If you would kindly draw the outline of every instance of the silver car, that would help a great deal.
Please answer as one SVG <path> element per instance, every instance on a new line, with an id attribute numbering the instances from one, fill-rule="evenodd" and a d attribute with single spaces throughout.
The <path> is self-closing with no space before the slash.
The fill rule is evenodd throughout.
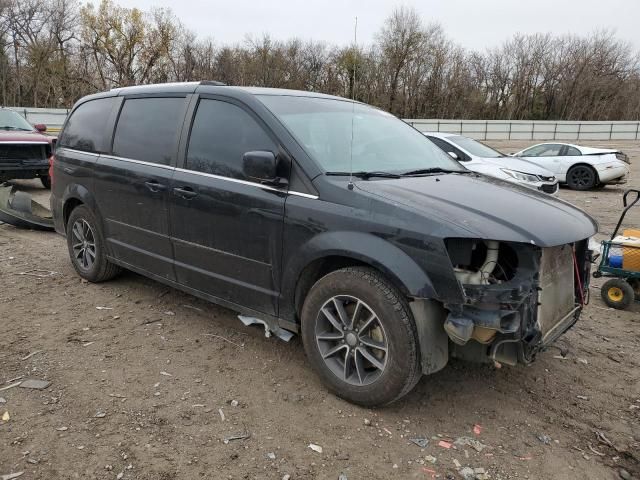
<path id="1" fill-rule="evenodd" d="M 439 147 L 453 158 L 457 160 L 468 169 L 485 175 L 520 184 L 550 194 L 556 194 L 559 187 L 559 182 L 551 171 L 533 163 L 522 159 L 507 156 L 473 139 L 456 134 L 437 132 L 421 132 Z"/>

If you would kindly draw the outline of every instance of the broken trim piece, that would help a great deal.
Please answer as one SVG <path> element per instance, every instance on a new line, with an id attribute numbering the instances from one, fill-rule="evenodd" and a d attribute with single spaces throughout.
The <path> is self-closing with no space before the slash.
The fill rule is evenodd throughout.
<path id="1" fill-rule="evenodd" d="M 272 333 L 281 339 L 287 342 L 294 336 L 294 333 L 276 326 L 272 328 L 266 321 L 256 318 L 243 315 L 238 315 L 238 317 L 243 323 L 246 326 L 257 324 L 263 325 L 265 330 L 265 337 L 270 338 Z"/>
<path id="2" fill-rule="evenodd" d="M 19 191 L 13 186 L 0 186 L 0 221 L 14 226 L 19 228 L 39 230 L 54 230 L 52 214 L 49 210 L 33 200 L 29 194 L 24 192 Z"/>

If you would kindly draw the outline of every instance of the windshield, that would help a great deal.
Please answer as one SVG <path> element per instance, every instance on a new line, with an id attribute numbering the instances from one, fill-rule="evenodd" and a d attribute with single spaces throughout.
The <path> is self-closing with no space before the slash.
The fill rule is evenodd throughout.
<path id="1" fill-rule="evenodd" d="M 17 130 L 34 131 L 33 127 L 21 116 L 17 113 L 13 111 L 5 109 L 0 109 L 0 129 L 13 130 Z"/>
<path id="2" fill-rule="evenodd" d="M 473 139 L 462 136 L 450 136 L 446 139 L 467 151 L 469 153 L 474 156 L 485 158 L 497 158 L 504 157 L 503 154 Z"/>
<path id="3" fill-rule="evenodd" d="M 259 95 L 259 98 L 289 130 L 312 158 L 327 172 L 386 172 L 400 174 L 417 170 L 436 169 L 447 171 L 467 171 L 419 132 L 390 114 L 368 106 L 347 101 L 308 97 Z"/>

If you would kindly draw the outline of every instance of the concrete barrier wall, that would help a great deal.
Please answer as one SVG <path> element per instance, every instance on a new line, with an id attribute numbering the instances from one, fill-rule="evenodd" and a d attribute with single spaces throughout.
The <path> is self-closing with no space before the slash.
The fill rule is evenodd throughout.
<path id="1" fill-rule="evenodd" d="M 456 133 L 482 140 L 529 140 L 533 141 L 556 140 L 576 141 L 581 140 L 640 140 L 640 121 L 590 122 L 562 121 L 471 120 L 435 119 L 406 119 L 405 121 L 422 131 L 430 131 Z M 23 115 L 31 124 L 42 123 L 47 125 L 49 131 L 53 133 L 59 131 L 68 113 L 69 109 L 55 109 L 20 107 L 8 107 Z"/>
<path id="2" fill-rule="evenodd" d="M 455 133 L 481 140 L 529 140 L 533 141 L 554 140 L 576 141 L 581 140 L 640 140 L 640 122 L 634 121 L 594 122 L 558 121 L 464 120 L 432 119 L 407 119 L 406 121 L 421 131 L 429 131 Z"/>
<path id="3" fill-rule="evenodd" d="M 68 109 L 30 108 L 32 107 L 6 107 L 17 112 L 30 122 L 32 124 L 37 124 L 41 123 L 47 125 L 47 131 L 51 133 L 56 133 L 60 130 L 69 111 Z"/>

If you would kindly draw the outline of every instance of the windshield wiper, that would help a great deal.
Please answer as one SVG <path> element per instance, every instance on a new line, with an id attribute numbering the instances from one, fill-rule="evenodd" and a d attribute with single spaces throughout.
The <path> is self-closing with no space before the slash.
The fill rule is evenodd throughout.
<path id="1" fill-rule="evenodd" d="M 441 173 L 470 173 L 470 170 L 458 170 L 446 169 L 439 167 L 433 167 L 431 168 L 419 169 L 406 172 L 401 175 L 403 176 L 422 175 L 426 174 Z"/>
<path id="2" fill-rule="evenodd" d="M 366 179 L 374 177 L 387 178 L 401 178 L 401 175 L 388 172 L 380 171 L 359 171 L 355 172 L 326 172 L 326 175 L 333 176 L 347 176 L 352 175 L 359 178 Z"/>
<path id="3" fill-rule="evenodd" d="M 7 126 L 0 126 L 0 129 L 7 130 L 15 130 L 28 131 L 32 131 L 29 129 L 27 129 L 9 125 L 5 125 Z"/>

